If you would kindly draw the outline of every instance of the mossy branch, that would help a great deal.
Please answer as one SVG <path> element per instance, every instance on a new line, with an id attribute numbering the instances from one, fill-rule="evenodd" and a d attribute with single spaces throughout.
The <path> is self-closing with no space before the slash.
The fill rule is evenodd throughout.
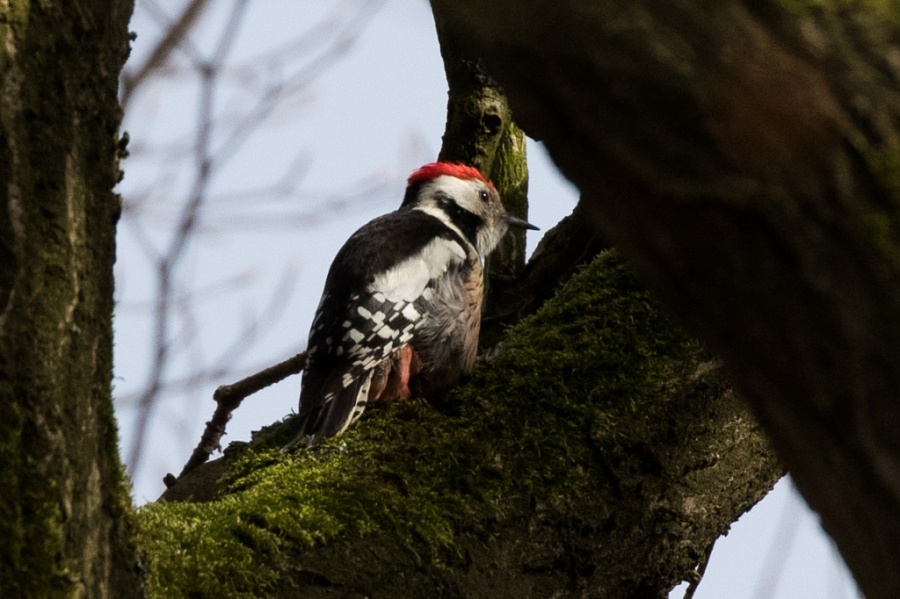
<path id="1" fill-rule="evenodd" d="M 692 573 L 712 541 L 771 487 L 781 472 L 765 440 L 715 362 L 663 314 L 612 253 L 604 253 L 537 313 L 512 329 L 500 352 L 443 406 L 417 400 L 370 410 L 356 427 L 319 449 L 286 456 L 278 450 L 290 435 L 290 421 L 263 431 L 251 445 L 228 452 L 216 499 L 203 504 L 157 503 L 141 512 L 154 597 L 343 597 L 361 594 L 372 597 L 511 597 L 582 596 L 588 589 L 605 588 L 605 597 L 659 596 Z"/>

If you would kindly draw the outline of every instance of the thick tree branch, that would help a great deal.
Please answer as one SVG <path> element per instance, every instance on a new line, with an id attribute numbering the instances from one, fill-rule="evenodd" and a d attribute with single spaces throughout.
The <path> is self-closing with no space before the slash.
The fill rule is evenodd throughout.
<path id="1" fill-rule="evenodd" d="M 662 597 L 682 579 L 691 579 L 711 542 L 768 490 L 782 472 L 747 409 L 732 393 L 720 367 L 654 307 L 654 302 L 609 252 L 578 274 L 536 314 L 513 329 L 496 358 L 440 408 L 417 400 L 370 410 L 357 426 L 317 450 L 285 456 L 279 449 L 292 435 L 290 420 L 258 434 L 250 446 L 226 452 L 226 458 L 196 469 L 197 478 L 181 491 L 184 497 L 219 499 L 201 504 L 158 503 L 143 510 L 143 527 L 152 556 L 151 580 L 187 595 L 218 596 L 227 589 L 274 597 L 434 597 L 436 591 L 448 597 Z"/>
<path id="2" fill-rule="evenodd" d="M 584 200 L 581 200 L 571 215 L 564 218 L 554 227 L 547 231 L 526 265 L 516 278 L 494 288 L 489 313 L 484 317 L 490 327 L 499 323 L 509 323 L 516 322 L 525 316 L 533 313 L 582 267 L 587 264 L 601 251 L 609 247 L 592 223 Z"/>
<path id="3" fill-rule="evenodd" d="M 476 166 L 491 179 L 498 190 L 508 212 L 521 218 L 527 218 L 528 212 L 527 188 L 528 176 L 525 135 L 516 124 L 502 89 L 483 69 L 477 57 L 460 45 L 452 33 L 437 23 L 437 32 L 449 88 L 446 126 L 439 160 L 461 162 Z M 486 265 L 485 322 L 482 326 L 482 346 L 491 346 L 499 340 L 501 324 L 509 324 L 513 320 L 506 318 L 501 321 L 493 295 L 506 293 L 516 280 L 525 263 L 525 230 L 517 229 L 509 232 L 488 259 Z"/>
<path id="4" fill-rule="evenodd" d="M 153 580 L 167 580 L 182 592 L 215 595 L 241 581 L 239 590 L 277 596 L 343 597 L 347 595 L 433 597 L 437 588 L 449 596 L 540 597 L 551 595 L 609 597 L 662 597 L 682 579 L 697 580 L 710 546 L 738 515 L 761 498 L 782 471 L 716 364 L 653 307 L 653 302 L 609 253 L 572 279 L 575 269 L 598 251 L 603 242 L 584 223 L 580 207 L 543 245 L 521 279 L 500 294 L 503 318 L 536 311 L 560 282 L 571 279 L 563 292 L 515 330 L 486 370 L 440 409 L 418 401 L 372 411 L 361 425 L 318 450 L 289 458 L 277 451 L 287 439 L 289 424 L 258 434 L 250 447 L 233 448 L 222 460 L 203 465 L 166 492 L 166 498 L 207 502 L 196 506 L 160 504 L 144 512 L 150 545 L 156 552 Z M 504 196 L 524 199 L 524 146 L 499 87 L 445 33 L 440 33 L 451 86 L 448 123 L 441 158 L 477 164 L 496 181 Z M 499 263 L 510 283 L 522 265 L 514 250 Z M 206 576 L 209 564 L 183 564 L 182 554 L 202 555 L 217 565 L 215 577 Z"/>
<path id="5" fill-rule="evenodd" d="M 433 1 L 433 6 L 456 36 L 481 56 L 488 70 L 501 82 L 525 131 L 544 140 L 559 167 L 588 195 L 597 225 L 636 265 L 644 278 L 730 366 L 808 501 L 818 511 L 868 599 L 900 597 L 900 441 L 895 428 L 900 416 L 900 211 L 900 70 L 897 66 L 900 26 L 893 3 L 739 1 L 662 3 L 645 0 L 623 3 L 568 0 L 555 4 L 551 20 L 542 1 Z"/>

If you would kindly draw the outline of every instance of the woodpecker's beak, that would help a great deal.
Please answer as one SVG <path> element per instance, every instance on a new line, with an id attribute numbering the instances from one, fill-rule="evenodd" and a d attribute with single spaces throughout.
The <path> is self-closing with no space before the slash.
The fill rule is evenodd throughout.
<path id="1" fill-rule="evenodd" d="M 508 226 L 532 230 L 540 230 L 536 225 L 531 224 L 524 220 L 510 215 L 505 215 L 505 221 Z"/>

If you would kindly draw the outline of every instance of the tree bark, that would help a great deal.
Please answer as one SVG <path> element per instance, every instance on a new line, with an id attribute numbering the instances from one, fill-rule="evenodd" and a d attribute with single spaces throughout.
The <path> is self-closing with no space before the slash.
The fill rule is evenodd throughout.
<path id="1" fill-rule="evenodd" d="M 141 597 L 142 588 L 132 530 L 132 506 L 119 457 L 111 397 L 113 278 L 115 227 L 121 200 L 111 191 L 119 178 L 117 137 L 120 114 L 117 98 L 118 75 L 128 52 L 128 23 L 133 3 L 122 0 L 60 0 L 36 2 L 13 0 L 0 5 L 0 397 L 0 539 L 0 584 L 4 597 Z"/>
<path id="2" fill-rule="evenodd" d="M 900 213 L 897 208 L 900 197 L 900 22 L 893 2 L 684 1 L 680 2 L 565 0 L 552 6 L 533 0 L 433 0 L 439 21 L 482 58 L 488 71 L 503 85 L 519 122 L 530 135 L 543 139 L 560 169 L 590 197 L 595 222 L 677 314 L 728 364 L 810 505 L 817 510 L 868 599 L 900 597 L 900 405 Z"/>
<path id="3" fill-rule="evenodd" d="M 502 89 L 483 69 L 478 58 L 461 46 L 451 32 L 438 26 L 437 30 L 448 86 L 447 120 L 439 160 L 469 164 L 477 167 L 494 183 L 508 212 L 520 218 L 528 218 L 528 176 L 525 135 L 516 124 Z M 480 339 L 482 347 L 491 347 L 501 339 L 503 326 L 513 323 L 517 314 L 508 312 L 496 299 L 507 297 L 525 263 L 525 230 L 513 229 L 504 236 L 499 245 L 486 260 L 485 303 Z"/>

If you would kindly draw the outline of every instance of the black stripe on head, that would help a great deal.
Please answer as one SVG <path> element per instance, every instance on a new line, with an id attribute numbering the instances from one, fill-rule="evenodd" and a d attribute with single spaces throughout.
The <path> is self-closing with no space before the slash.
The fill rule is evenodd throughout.
<path id="1" fill-rule="evenodd" d="M 475 214 L 460 207 L 454 199 L 449 195 L 441 191 L 436 191 L 434 197 L 439 208 L 449 216 L 450 220 L 463 234 L 472 245 L 477 247 L 477 233 L 478 229 L 483 223 L 482 219 Z"/>

